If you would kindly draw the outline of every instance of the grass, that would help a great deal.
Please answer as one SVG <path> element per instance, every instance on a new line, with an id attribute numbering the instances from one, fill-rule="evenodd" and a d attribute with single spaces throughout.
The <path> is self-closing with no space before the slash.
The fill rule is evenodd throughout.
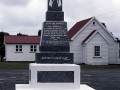
<path id="1" fill-rule="evenodd" d="M 25 69 L 29 69 L 29 63 L 31 62 L 0 62 L 0 70 L 12 70 Z"/>
<path id="2" fill-rule="evenodd" d="M 81 70 L 120 70 L 120 65 L 79 65 L 81 66 Z"/>
<path id="3" fill-rule="evenodd" d="M 16 70 L 27 69 L 28 71 L 29 67 L 29 64 L 33 62 L 0 62 L 0 70 Z M 120 65 L 99 65 L 101 66 L 97 65 L 79 65 L 81 66 L 81 70 L 120 70 Z"/>

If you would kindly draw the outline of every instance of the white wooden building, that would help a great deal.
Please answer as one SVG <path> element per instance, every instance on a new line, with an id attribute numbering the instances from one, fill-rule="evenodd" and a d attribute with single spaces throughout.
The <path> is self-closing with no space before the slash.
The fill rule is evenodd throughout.
<path id="1" fill-rule="evenodd" d="M 39 51 L 39 47 L 40 37 L 36 36 L 5 36 L 5 53 L 6 61 L 35 61 L 35 53 Z"/>
<path id="2" fill-rule="evenodd" d="M 70 40 L 70 52 L 74 53 L 74 63 L 78 64 L 82 64 L 82 63 L 86 64 L 97 65 L 101 65 L 116 64 L 120 64 L 120 60 L 119 43 L 118 43 L 116 38 L 108 31 L 105 25 L 98 21 L 95 17 L 91 17 L 91 18 L 86 19 L 76 23 L 68 32 L 68 36 Z M 35 61 L 35 53 L 40 51 L 39 50 L 40 37 L 36 36 L 5 36 L 5 45 L 6 57 L 6 61 Z"/>
<path id="3" fill-rule="evenodd" d="M 74 54 L 74 63 L 80 64 L 81 63 L 89 64 L 94 65 L 99 65 L 116 64 L 120 64 L 119 51 L 119 43 L 118 43 L 116 38 L 109 32 L 104 24 L 100 22 L 94 17 L 90 18 L 89 18 L 76 23 L 73 27 L 69 30 L 68 35 L 71 41 L 70 40 L 71 52 L 75 53 Z"/>

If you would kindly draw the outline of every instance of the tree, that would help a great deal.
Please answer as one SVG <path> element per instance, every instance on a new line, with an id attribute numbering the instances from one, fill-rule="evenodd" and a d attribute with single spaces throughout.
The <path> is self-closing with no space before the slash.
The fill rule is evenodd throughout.
<path id="1" fill-rule="evenodd" d="M 4 41 L 4 37 L 5 35 L 9 35 L 9 33 L 4 32 L 0 32 L 0 55 L 2 60 L 4 56 L 5 58 L 5 48 Z"/>
<path id="2" fill-rule="evenodd" d="M 20 33 L 17 33 L 17 36 L 28 36 L 28 35 Z"/>
<path id="3" fill-rule="evenodd" d="M 41 36 L 41 30 L 38 31 L 38 36 Z"/>

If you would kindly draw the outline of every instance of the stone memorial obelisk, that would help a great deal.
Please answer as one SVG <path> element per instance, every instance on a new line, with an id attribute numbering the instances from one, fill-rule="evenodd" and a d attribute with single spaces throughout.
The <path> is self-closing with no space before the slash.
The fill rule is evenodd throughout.
<path id="1" fill-rule="evenodd" d="M 40 44 L 40 52 L 35 54 L 36 58 L 36 63 L 31 63 L 29 66 L 29 84 L 27 85 L 16 85 L 16 90 L 71 90 L 80 90 L 80 70 L 80 66 L 78 65 L 73 64 L 73 53 L 70 53 L 70 48 L 69 41 L 67 35 L 67 22 L 64 21 L 64 13 L 62 10 L 62 0 L 48 0 L 48 10 L 46 13 L 46 20 L 43 24 L 43 26 Z M 93 90 L 91 89 L 81 89 L 82 90 Z"/>
<path id="2" fill-rule="evenodd" d="M 43 29 L 41 37 L 40 49 L 40 53 L 37 53 L 36 56 L 36 63 L 47 64 L 66 64 L 64 63 L 72 64 L 73 62 L 73 53 L 69 53 L 70 51 L 69 41 L 67 35 L 67 22 L 64 22 L 64 12 L 62 10 L 62 0 L 48 0 L 48 11 L 46 13 L 46 20 L 43 24 Z"/>

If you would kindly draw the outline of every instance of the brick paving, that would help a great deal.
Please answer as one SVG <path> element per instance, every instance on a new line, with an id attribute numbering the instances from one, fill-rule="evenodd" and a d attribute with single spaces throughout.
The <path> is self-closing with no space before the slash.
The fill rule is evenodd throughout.
<path id="1" fill-rule="evenodd" d="M 101 70 L 97 70 L 93 71 L 82 71 L 81 74 L 81 82 L 82 84 L 86 84 L 96 89 L 97 90 L 120 90 L 120 71 L 118 70 L 109 70 L 105 71 Z M 29 81 L 29 71 L 27 70 L 8 70 L 10 71 L 4 70 L 0 70 L 0 90 L 15 90 L 15 84 L 27 84 L 29 83 L 28 79 Z"/>

